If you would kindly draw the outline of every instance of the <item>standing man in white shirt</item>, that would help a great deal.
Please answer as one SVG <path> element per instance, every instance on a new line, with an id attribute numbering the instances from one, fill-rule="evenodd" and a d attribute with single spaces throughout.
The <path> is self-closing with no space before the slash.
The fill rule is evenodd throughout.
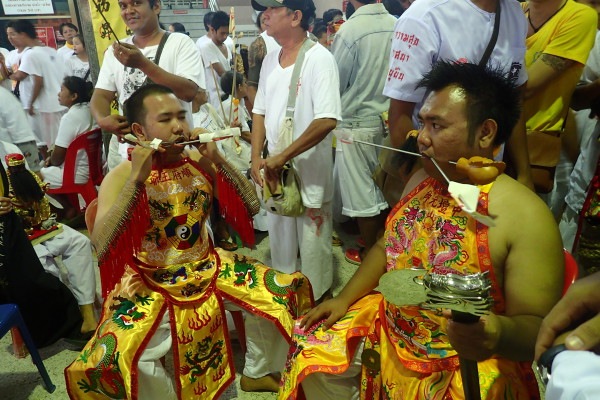
<path id="1" fill-rule="evenodd" d="M 220 78 L 223 74 L 231 69 L 232 51 L 225 43 L 229 33 L 229 16 L 224 11 L 218 11 L 213 14 L 209 24 L 210 40 L 202 43 L 200 50 L 205 69 L 208 98 L 208 102 L 216 109 L 219 114 L 222 114 L 220 94 Z M 228 117 L 222 118 L 227 122 Z"/>
<path id="2" fill-rule="evenodd" d="M 43 157 L 46 157 L 47 148 L 53 144 L 58 132 L 59 122 L 65 108 L 60 105 L 57 98 L 62 78 L 62 66 L 57 60 L 56 53 L 47 51 L 44 47 L 40 46 L 34 27 L 29 20 L 12 20 L 7 23 L 7 33 L 12 42 L 18 43 L 20 47 L 25 48 L 22 53 L 18 70 L 10 75 L 11 80 L 16 80 L 19 96 L 24 109 L 28 115 L 28 121 L 36 135 L 37 145 Z"/>
<path id="3" fill-rule="evenodd" d="M 331 201 L 333 196 L 331 138 L 330 133 L 341 118 L 338 71 L 335 60 L 329 51 L 316 43 L 306 51 L 301 68 L 297 86 L 290 88 L 294 68 L 300 49 L 308 39 L 307 34 L 309 23 L 315 16 L 315 7 L 312 0 L 252 0 L 252 6 L 257 10 L 262 11 L 268 34 L 276 39 L 282 46 L 281 51 L 270 52 L 264 59 L 254 108 L 252 140 L 252 178 L 260 185 L 279 180 L 283 165 L 293 159 L 293 165 L 301 180 L 300 189 L 305 210 L 300 217 L 289 217 L 268 213 L 268 227 L 273 268 L 286 272 L 296 271 L 298 250 L 300 254 L 300 271 L 308 277 L 311 282 L 315 299 L 321 298 L 332 285 L 332 224 Z M 289 90 L 297 91 L 293 117 L 292 144 L 279 144 L 283 139 L 280 130 L 285 119 Z M 262 158 L 265 138 L 268 143 L 269 157 Z M 265 180 L 260 176 L 263 169 Z"/>
<path id="4" fill-rule="evenodd" d="M 129 97 L 148 80 L 171 88 L 186 110 L 189 124 L 193 126 L 191 119 L 191 102 L 199 90 L 205 87 L 204 74 L 200 64 L 200 56 L 192 39 L 182 33 L 170 33 L 165 42 L 158 63 L 156 59 L 159 46 L 166 32 L 160 28 L 158 18 L 161 8 L 160 0 L 121 0 L 119 4 L 121 11 L 121 16 L 133 35 L 113 44 L 112 48 L 107 49 L 90 104 L 91 111 L 100 128 L 116 135 L 111 140 L 108 162 L 111 169 L 127 158 L 127 145 L 123 143 L 119 146 L 117 137 L 121 137 L 130 131 L 129 125 L 122 113 L 122 106 Z M 117 94 L 120 114 L 111 114 L 110 104 Z"/>
<path id="5" fill-rule="evenodd" d="M 0 87 L 0 123 L 0 141 L 8 142 L 18 147 L 19 153 L 23 154 L 30 170 L 37 173 L 41 170 L 39 154 L 36 143 L 35 135 L 28 122 L 27 117 L 18 99 L 7 89 Z M 13 153 L 15 151 L 10 151 L 6 154 Z"/>
<path id="6" fill-rule="evenodd" d="M 389 55 L 396 18 L 390 15 L 382 4 L 377 3 L 373 0 L 349 0 L 356 10 L 337 32 L 331 50 L 336 60 L 339 71 L 343 121 L 337 129 L 351 135 L 354 139 L 382 145 L 384 130 L 381 114 L 389 108 L 389 99 L 382 94 L 388 65 L 385 55 Z M 381 213 L 389 207 L 380 190 L 371 177 L 379 165 L 377 148 L 371 146 L 338 142 L 337 147 L 338 153 L 335 160 L 334 179 L 339 180 L 343 207 L 342 214 L 356 218 L 361 235 L 365 243 L 364 254 L 356 249 L 348 249 L 345 254 L 346 261 L 360 265 L 362 258 L 376 242 L 376 236 L 379 230 L 383 230 L 385 213 Z"/>

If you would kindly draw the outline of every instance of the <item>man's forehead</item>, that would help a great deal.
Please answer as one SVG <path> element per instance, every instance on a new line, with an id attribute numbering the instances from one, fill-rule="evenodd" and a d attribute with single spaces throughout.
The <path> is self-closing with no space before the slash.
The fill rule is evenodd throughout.
<path id="1" fill-rule="evenodd" d="M 159 94 L 152 94 L 144 98 L 144 106 L 145 106 L 147 115 L 173 114 L 174 113 L 186 112 L 186 111 L 181 104 L 174 94 L 169 94 L 161 93 Z"/>
<path id="2" fill-rule="evenodd" d="M 423 117 L 427 114 L 435 114 L 441 116 L 454 113 L 460 110 L 464 111 L 466 104 L 466 96 L 464 90 L 458 86 L 451 85 L 437 91 L 430 92 L 423 105 L 419 114 Z"/>

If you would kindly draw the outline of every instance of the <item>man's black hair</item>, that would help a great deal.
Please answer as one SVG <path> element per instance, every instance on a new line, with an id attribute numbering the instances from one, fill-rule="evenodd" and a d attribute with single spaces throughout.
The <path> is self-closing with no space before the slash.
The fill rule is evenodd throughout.
<path id="1" fill-rule="evenodd" d="M 340 15 L 343 19 L 343 13 L 341 10 L 337 9 L 329 9 L 323 13 L 323 19 L 326 24 L 327 24 L 331 23 L 336 15 Z"/>
<path id="2" fill-rule="evenodd" d="M 211 25 L 212 16 L 213 16 L 215 12 L 211 11 L 207 13 L 206 13 L 203 18 L 203 22 L 205 30 L 208 32 Z"/>
<path id="3" fill-rule="evenodd" d="M 319 24 L 315 24 L 314 28 L 313 28 L 312 32 L 318 40 L 322 34 L 326 34 L 327 32 L 327 25 L 323 24 L 325 23 L 321 23 Z"/>
<path id="4" fill-rule="evenodd" d="M 222 11 L 216 11 L 212 17 L 210 24 L 212 28 L 216 31 L 220 28 L 224 26 L 229 27 L 229 23 L 230 19 L 228 14 L 226 12 Z"/>
<path id="5" fill-rule="evenodd" d="M 141 87 L 132 94 L 124 104 L 124 114 L 130 124 L 137 123 L 144 125 L 147 111 L 144 105 L 144 99 L 152 95 L 171 94 L 175 93 L 169 88 L 165 86 L 157 84 L 149 84 Z"/>
<path id="6" fill-rule="evenodd" d="M 473 143 L 476 129 L 486 120 L 490 119 L 495 121 L 498 127 L 494 142 L 495 146 L 504 143 L 509 137 L 519 118 L 521 110 L 520 93 L 513 80 L 509 79 L 506 73 L 498 67 L 482 67 L 475 64 L 444 61 L 439 61 L 433 67 L 423 78 L 417 87 L 423 87 L 430 91 L 436 92 L 450 86 L 456 86 L 464 92 L 466 99 L 466 108 L 467 124 L 469 132 L 469 144 Z"/>
<path id="7" fill-rule="evenodd" d="M 78 27 L 72 23 L 68 22 L 64 22 L 59 25 L 59 31 L 61 34 L 62 36 L 64 27 L 68 27 L 76 31 L 76 32 L 80 32 L 79 31 Z"/>
<path id="8" fill-rule="evenodd" d="M 170 25 L 173 26 L 174 30 L 174 32 L 185 33 L 183 34 L 188 34 L 188 31 L 187 33 L 183 24 L 178 22 L 175 22 Z"/>
<path id="9" fill-rule="evenodd" d="M 220 85 L 223 92 L 222 96 L 222 100 L 226 100 L 230 94 L 232 96 L 233 88 L 233 80 L 234 72 L 235 71 L 231 70 L 224 73 L 221 77 Z M 235 72 L 236 76 L 236 86 L 242 85 L 245 80 L 244 76 L 240 72 Z"/>
<path id="10" fill-rule="evenodd" d="M 392 15 L 398 17 L 402 15 L 406 9 L 401 5 L 399 0 L 383 0 L 382 2 L 387 11 Z"/>
<path id="11" fill-rule="evenodd" d="M 34 26 L 29 20 L 19 19 L 17 20 L 11 20 L 6 24 L 6 28 L 12 28 L 15 32 L 20 33 L 24 33 L 32 39 L 36 39 L 37 35 Z"/>
<path id="12" fill-rule="evenodd" d="M 345 17 L 346 20 L 350 19 L 350 18 L 356 10 L 354 6 L 351 2 L 349 2 L 346 4 Z M 365 4 L 367 4 L 366 2 Z"/>

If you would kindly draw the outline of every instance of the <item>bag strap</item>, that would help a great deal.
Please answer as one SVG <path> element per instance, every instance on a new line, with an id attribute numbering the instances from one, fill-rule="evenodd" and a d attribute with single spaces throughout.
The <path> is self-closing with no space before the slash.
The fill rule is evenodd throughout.
<path id="1" fill-rule="evenodd" d="M 83 78 L 84 81 L 88 81 L 87 80 L 90 74 L 91 70 L 89 67 L 85 74 Z"/>
<path id="2" fill-rule="evenodd" d="M 307 38 L 303 43 L 298 53 L 295 63 L 290 83 L 289 89 L 288 99 L 286 109 L 286 118 L 293 118 L 297 93 L 297 87 L 299 80 L 299 78 L 306 52 L 317 43 Z"/>
<path id="3" fill-rule="evenodd" d="M 157 66 L 159 64 L 160 58 L 164 47 L 170 34 L 170 32 L 169 31 L 165 31 L 159 43 L 155 57 L 154 62 Z M 149 84 L 154 82 L 149 78 L 147 76 L 142 86 Z"/>
<path id="4" fill-rule="evenodd" d="M 503 0 L 498 0 L 496 9 L 494 25 L 492 36 L 482 57 L 478 65 L 482 67 L 486 65 L 489 59 L 497 41 L 500 26 L 501 8 L 501 1 Z"/>

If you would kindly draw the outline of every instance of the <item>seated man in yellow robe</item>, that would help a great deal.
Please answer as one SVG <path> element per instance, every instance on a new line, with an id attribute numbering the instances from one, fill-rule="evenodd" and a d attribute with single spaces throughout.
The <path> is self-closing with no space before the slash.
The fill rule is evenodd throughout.
<path id="1" fill-rule="evenodd" d="M 478 361 L 481 397 L 485 399 L 534 399 L 540 396 L 528 362 L 532 360 L 537 331 L 543 318 L 559 298 L 563 281 L 563 254 L 557 227 L 547 207 L 532 191 L 504 174 L 480 188 L 477 211 L 494 219 L 495 227 L 488 227 L 466 213 L 448 193 L 448 183 L 431 160 L 436 160 L 449 179 L 459 183 L 471 183 L 449 161 L 479 156 L 492 159 L 495 147 L 505 142 L 518 119 L 520 110 L 518 90 L 502 73 L 475 65 L 443 62 L 434 66 L 421 83 L 430 92 L 419 114 L 421 124 L 417 139 L 425 168 L 411 177 L 402 199 L 389 214 L 384 234 L 339 295 L 311 310 L 295 328 L 292 345 L 282 380 L 279 397 L 286 400 L 301 397 L 302 389 L 307 399 L 435 399 L 440 400 L 464 398 L 458 357 Z M 491 313 L 470 324 L 453 321 L 447 310 L 395 305 L 373 291 L 386 271 L 418 268 L 435 273 L 467 275 L 488 271 L 494 303 Z"/>
<path id="2" fill-rule="evenodd" d="M 69 396 L 73 399 L 161 399 L 218 398 L 235 377 L 225 313 L 225 309 L 243 309 L 248 311 L 245 322 L 248 348 L 241 389 L 277 390 L 277 381 L 270 375 L 283 369 L 295 318 L 306 312 L 312 303 L 310 284 L 302 274 L 283 274 L 266 267 L 255 260 L 214 248 L 205 224 L 214 196 L 219 198 L 220 204 L 234 206 L 235 187 L 224 182 L 231 179 L 231 168 L 224 165 L 214 145 L 196 144 L 204 155 L 195 157 L 179 143 L 198 136 L 202 130 L 189 131 L 185 111 L 171 89 L 152 83 L 139 89 L 126 101 L 125 114 L 138 141 L 129 161 L 123 162 L 106 176 L 100 189 L 92 240 L 97 250 L 105 299 L 98 328 L 80 355 L 65 371 Z M 161 360 L 171 350 L 173 354 L 174 379 L 167 373 Z M 164 142 L 156 148 L 149 145 L 154 138 Z M 246 205 L 238 201 L 237 214 Z"/>

